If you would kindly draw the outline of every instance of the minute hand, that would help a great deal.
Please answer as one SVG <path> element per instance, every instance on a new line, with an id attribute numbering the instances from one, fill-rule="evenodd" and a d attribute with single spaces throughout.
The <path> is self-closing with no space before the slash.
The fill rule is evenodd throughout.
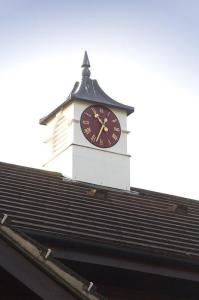
<path id="1" fill-rule="evenodd" d="M 103 129 L 104 129 L 105 133 L 106 131 L 107 133 L 108 129 L 105 125 L 107 123 L 108 119 L 106 118 L 104 118 L 104 122 L 103 122 L 98 135 L 96 141 L 97 142 L 98 141 Z"/>
<path id="2" fill-rule="evenodd" d="M 97 137 L 96 142 L 98 141 L 101 134 L 105 126 L 106 125 L 102 124 L 101 128 Z"/>

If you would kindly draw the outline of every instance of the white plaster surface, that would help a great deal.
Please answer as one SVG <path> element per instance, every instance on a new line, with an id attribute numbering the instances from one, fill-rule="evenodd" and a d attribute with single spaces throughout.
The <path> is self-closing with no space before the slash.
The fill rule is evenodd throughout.
<path id="1" fill-rule="evenodd" d="M 112 153 L 105 151 L 74 145 L 73 146 L 73 179 L 77 180 L 91 183 L 104 186 L 128 190 L 130 189 L 130 157 L 126 155 L 121 155 L 116 153 Z"/>
<path id="2" fill-rule="evenodd" d="M 90 104 L 85 102 L 75 101 L 69 105 L 52 120 L 46 126 L 48 127 L 47 131 L 48 135 L 47 140 L 47 144 L 49 156 L 44 166 L 49 170 L 57 171 L 72 179 L 104 186 L 128 190 L 130 189 L 130 158 L 127 154 L 127 116 L 125 112 L 117 109 L 111 109 L 117 116 L 120 122 L 122 131 L 120 139 L 117 144 L 110 148 L 101 149 L 91 144 L 84 136 L 81 130 L 80 123 L 81 114 Z M 56 140 L 60 145 L 60 153 L 56 152 L 56 156 L 52 153 L 53 143 L 53 137 L 55 141 L 55 133 L 54 129 L 56 122 L 60 117 L 60 113 L 64 115 L 64 126 L 65 138 L 63 135 L 63 130 L 58 131 Z"/>

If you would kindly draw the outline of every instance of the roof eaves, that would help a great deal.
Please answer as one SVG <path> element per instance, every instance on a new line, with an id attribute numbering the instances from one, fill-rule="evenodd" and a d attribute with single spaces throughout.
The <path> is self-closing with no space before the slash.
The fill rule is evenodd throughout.
<path id="1" fill-rule="evenodd" d="M 57 281 L 61 284 L 68 290 L 68 289 L 77 296 L 81 299 L 86 300 L 105 300 L 105 298 L 92 290 L 93 283 L 92 282 L 85 284 L 85 282 L 74 275 L 74 272 L 67 272 L 65 267 L 60 267 L 60 263 L 56 262 L 56 260 L 48 258 L 51 251 L 49 248 L 45 253 L 42 250 L 42 246 L 38 247 L 38 243 L 33 243 L 32 239 L 29 238 L 25 235 L 15 231 L 8 226 L 6 220 L 8 215 L 4 214 L 1 220 L 0 227 L 0 234 L 3 238 L 9 242 L 16 248 L 21 252 L 25 254 L 29 259 L 31 261 L 38 265 L 42 269 L 50 275 Z"/>

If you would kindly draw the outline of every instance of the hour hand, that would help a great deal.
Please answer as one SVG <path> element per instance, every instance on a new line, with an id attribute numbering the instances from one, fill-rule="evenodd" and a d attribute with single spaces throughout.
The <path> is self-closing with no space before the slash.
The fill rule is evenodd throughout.
<path id="1" fill-rule="evenodd" d="M 101 124 L 103 124 L 103 121 L 100 119 L 99 114 L 97 114 L 97 113 L 93 116 L 98 119 Z"/>

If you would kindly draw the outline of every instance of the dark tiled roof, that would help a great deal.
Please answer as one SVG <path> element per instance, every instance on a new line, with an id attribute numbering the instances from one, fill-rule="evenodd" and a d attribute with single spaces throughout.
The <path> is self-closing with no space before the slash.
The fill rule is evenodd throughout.
<path id="1" fill-rule="evenodd" d="M 13 220 L 13 226 L 22 230 L 26 230 L 40 234 L 46 234 L 63 239 L 72 238 L 81 241 L 93 243 L 106 246 L 115 246 L 115 248 L 122 248 L 126 251 L 144 251 L 149 254 L 161 254 L 170 257 L 179 257 L 189 260 L 199 258 L 199 202 L 192 200 L 143 190 L 137 189 L 132 189 L 131 192 L 120 191 L 115 189 L 100 189 L 87 184 L 82 184 L 78 182 L 74 182 L 64 179 L 61 174 L 3 163 L 0 163 L 0 211 L 9 215 Z"/>

